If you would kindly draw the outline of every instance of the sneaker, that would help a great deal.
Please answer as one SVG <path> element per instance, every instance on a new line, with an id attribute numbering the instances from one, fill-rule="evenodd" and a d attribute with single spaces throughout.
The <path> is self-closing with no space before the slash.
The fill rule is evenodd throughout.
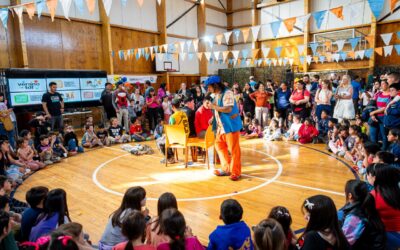
<path id="1" fill-rule="evenodd" d="M 240 176 L 232 175 L 228 178 L 233 181 L 238 181 L 240 178 Z"/>
<path id="2" fill-rule="evenodd" d="M 67 158 L 68 154 L 67 153 L 63 153 L 63 157 L 66 158 Z"/>
<path id="3" fill-rule="evenodd" d="M 44 161 L 45 166 L 46 165 L 50 165 L 53 164 L 53 161 L 48 160 Z"/>
<path id="4" fill-rule="evenodd" d="M 227 172 L 226 172 L 221 169 L 215 169 L 214 172 L 215 175 L 218 176 L 228 176 L 231 174 Z"/>

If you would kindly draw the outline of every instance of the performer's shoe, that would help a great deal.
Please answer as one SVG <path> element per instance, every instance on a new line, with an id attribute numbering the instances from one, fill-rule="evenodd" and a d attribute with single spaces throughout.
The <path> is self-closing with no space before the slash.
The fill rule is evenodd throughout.
<path id="1" fill-rule="evenodd" d="M 228 178 L 230 178 L 230 180 L 234 181 L 238 181 L 240 178 L 241 177 L 236 175 L 232 175 Z"/>
<path id="2" fill-rule="evenodd" d="M 215 175 L 218 176 L 228 176 L 231 174 L 224 171 L 221 169 L 215 169 L 214 172 Z"/>

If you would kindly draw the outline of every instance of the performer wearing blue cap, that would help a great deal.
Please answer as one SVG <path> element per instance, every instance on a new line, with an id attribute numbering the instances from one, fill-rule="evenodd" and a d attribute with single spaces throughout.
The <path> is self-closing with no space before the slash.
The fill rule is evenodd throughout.
<path id="1" fill-rule="evenodd" d="M 240 135 L 240 131 L 242 127 L 241 119 L 239 114 L 239 110 L 232 91 L 226 88 L 221 82 L 220 76 L 211 76 L 206 82 L 206 87 L 208 91 L 215 94 L 214 102 L 210 107 L 214 110 L 213 129 L 216 135 L 215 147 L 221 161 L 222 168 L 214 170 L 214 174 L 218 176 L 226 176 L 230 175 L 230 179 L 234 181 L 239 180 L 241 173 L 241 155 L 239 143 Z"/>

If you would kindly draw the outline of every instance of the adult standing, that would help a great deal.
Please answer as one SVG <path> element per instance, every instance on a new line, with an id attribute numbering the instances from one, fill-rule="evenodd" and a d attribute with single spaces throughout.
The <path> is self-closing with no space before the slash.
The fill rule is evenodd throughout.
<path id="1" fill-rule="evenodd" d="M 145 83 L 145 97 L 146 99 L 149 95 L 151 89 L 155 90 L 154 89 L 151 85 L 151 82 L 148 80 L 146 80 Z"/>
<path id="2" fill-rule="evenodd" d="M 222 83 L 220 77 L 216 76 L 212 76 L 207 80 L 206 84 L 208 88 L 208 91 L 215 94 L 214 103 L 210 104 L 210 108 L 214 110 L 213 129 L 215 131 L 216 135 L 215 147 L 221 161 L 222 168 L 214 170 L 214 174 L 218 176 L 225 176 L 230 175 L 230 179 L 234 181 L 240 180 L 241 172 L 241 154 L 239 142 L 240 138 L 240 131 L 242 128 L 242 123 L 239 112 L 238 106 L 233 96 L 233 92 L 225 87 Z"/>
<path id="3" fill-rule="evenodd" d="M 246 113 L 250 112 L 252 114 L 252 118 L 254 116 L 255 108 L 255 104 L 251 98 L 250 96 L 254 91 L 249 83 L 245 83 L 245 84 L 244 88 L 242 92 L 243 104 L 244 112 Z"/>
<path id="4" fill-rule="evenodd" d="M 331 90 L 331 82 L 328 80 L 324 80 L 322 83 L 321 87 L 322 88 L 317 90 L 315 98 L 316 108 L 316 114 L 318 121 L 321 119 L 321 112 L 325 110 L 330 116 L 332 111 L 331 104 L 331 99 L 333 94 Z"/>
<path id="5" fill-rule="evenodd" d="M 134 110 L 137 116 L 137 117 L 141 117 L 143 113 L 143 108 L 145 104 L 145 100 L 143 96 L 140 93 L 140 88 L 136 88 L 134 92 L 131 96 L 131 100 L 134 100 Z"/>
<path id="6" fill-rule="evenodd" d="M 116 84 L 118 84 L 118 88 L 114 91 L 112 95 L 114 108 L 116 112 L 118 121 L 121 126 L 123 121 L 123 126 L 125 127 L 125 131 L 129 131 L 129 111 L 128 113 L 129 98 L 128 94 L 124 87 L 123 83 L 120 82 Z"/>
<path id="7" fill-rule="evenodd" d="M 297 83 L 296 88 L 293 92 L 289 100 L 292 105 L 292 110 L 295 115 L 299 115 L 302 119 L 304 119 L 308 117 L 307 107 L 308 109 L 310 98 L 310 93 L 309 91 L 305 89 L 305 85 L 303 81 L 298 79 Z"/>
<path id="8" fill-rule="evenodd" d="M 195 89 L 195 93 L 193 97 L 194 98 L 195 106 L 195 110 L 196 110 L 202 106 L 204 98 L 205 95 L 203 94 L 201 89 L 200 86 L 196 86 Z"/>
<path id="9" fill-rule="evenodd" d="M 335 96 L 336 104 L 333 117 L 341 121 L 344 119 L 351 120 L 355 118 L 355 111 L 352 98 L 353 94 L 353 89 L 350 83 L 350 76 L 348 75 L 344 75 L 340 84 L 336 90 Z"/>
<path id="10" fill-rule="evenodd" d="M 156 95 L 155 96 L 155 91 L 154 89 L 150 89 L 149 95 L 146 99 L 147 111 L 147 117 L 149 121 L 149 125 L 151 132 L 151 134 L 154 130 L 157 123 L 157 120 L 159 111 L 160 101 Z"/>
<path id="11" fill-rule="evenodd" d="M 251 94 L 250 93 L 250 98 L 254 101 L 255 105 L 255 118 L 258 119 L 259 123 L 260 123 L 261 127 L 267 126 L 268 124 L 269 109 L 270 109 L 269 99 L 272 95 L 272 93 L 266 91 L 263 83 L 260 83 L 257 91 L 256 91 Z"/>
<path id="12" fill-rule="evenodd" d="M 15 141 L 15 128 L 14 124 L 12 120 L 13 110 L 10 108 L 8 108 L 4 93 L 0 93 L 0 135 L 8 136 L 7 137 L 14 150 L 16 148 Z"/>
<path id="13" fill-rule="evenodd" d="M 54 82 L 50 82 L 49 85 L 49 91 L 42 95 L 42 105 L 43 109 L 46 114 L 46 116 L 50 119 L 51 127 L 53 131 L 57 124 L 57 127 L 60 133 L 63 132 L 63 119 L 62 115 L 64 112 L 64 103 L 63 98 L 61 94 L 57 92 L 57 84 Z"/>
<path id="14" fill-rule="evenodd" d="M 284 82 L 282 82 L 280 86 L 275 93 L 276 93 L 274 97 L 275 97 L 275 102 L 277 111 L 279 112 L 283 120 L 286 120 L 287 116 L 291 109 L 290 106 L 290 100 L 291 92 L 288 88 L 287 84 Z"/>
<path id="15" fill-rule="evenodd" d="M 387 137 L 387 133 L 386 129 L 384 125 L 384 113 L 387 105 L 390 101 L 391 97 L 390 98 L 389 86 L 388 82 L 384 79 L 381 83 L 381 90 L 375 95 L 374 99 L 376 102 L 377 110 L 372 111 L 370 114 L 370 122 L 369 120 L 370 128 L 370 140 L 375 143 L 378 142 L 379 134 L 383 144 L 382 147 L 383 152 L 387 149 L 388 143 Z"/>
<path id="16" fill-rule="evenodd" d="M 384 124 L 386 129 L 395 129 L 400 127 L 400 102 L 395 102 L 395 103 L 386 109 L 386 113 L 384 117 Z M 392 100 L 393 99 L 398 96 L 400 89 L 400 85 L 399 83 L 395 83 L 390 86 L 389 89 Z"/>
<path id="17" fill-rule="evenodd" d="M 192 96 L 192 92 L 191 91 L 187 89 L 187 87 L 186 83 L 181 83 L 181 87 L 178 91 L 177 94 L 180 95 L 180 96 L 182 100 L 186 97 L 190 97 Z"/>
<path id="18" fill-rule="evenodd" d="M 112 91 L 112 87 L 113 87 L 111 83 L 108 82 L 105 84 L 105 88 L 101 94 L 100 102 L 101 102 L 104 108 L 104 112 L 105 110 L 107 120 L 110 120 L 112 117 L 116 117 L 116 112 L 113 103 L 113 99 L 112 95 L 113 95 Z"/>
<path id="19" fill-rule="evenodd" d="M 250 76 L 249 79 L 249 84 L 254 91 L 255 89 L 255 87 L 257 83 L 255 80 L 254 76 Z"/>
<path id="20" fill-rule="evenodd" d="M 359 98 L 361 90 L 361 86 L 360 81 L 361 80 L 359 76 L 355 76 L 352 81 L 351 83 L 353 90 L 352 98 L 355 112 L 357 115 L 358 111 L 359 103 Z"/>
<path id="21" fill-rule="evenodd" d="M 158 87 L 157 95 L 159 100 L 162 100 L 164 96 L 168 95 L 167 94 L 166 89 L 166 85 L 165 83 L 161 83 L 159 89 Z"/>

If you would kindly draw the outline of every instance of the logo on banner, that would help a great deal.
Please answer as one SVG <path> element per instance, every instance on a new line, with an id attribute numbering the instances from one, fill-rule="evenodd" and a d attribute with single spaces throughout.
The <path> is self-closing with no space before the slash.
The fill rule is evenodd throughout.
<path id="1" fill-rule="evenodd" d="M 28 81 L 22 80 L 20 81 L 22 82 L 17 82 L 18 87 L 25 90 L 38 91 L 40 90 L 40 84 L 39 80 Z"/>

